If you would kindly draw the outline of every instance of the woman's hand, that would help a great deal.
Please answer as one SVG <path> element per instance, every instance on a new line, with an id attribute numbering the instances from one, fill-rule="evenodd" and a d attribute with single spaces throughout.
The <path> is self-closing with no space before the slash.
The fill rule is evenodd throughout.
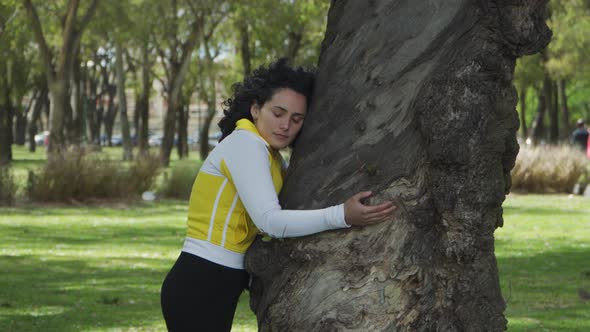
<path id="1" fill-rule="evenodd" d="M 388 219 L 397 207 L 390 201 L 385 202 L 378 205 L 365 205 L 360 201 L 363 199 L 371 196 L 372 192 L 359 192 L 348 199 L 344 204 L 345 222 L 349 225 L 361 226 L 374 224 L 382 222 Z"/>

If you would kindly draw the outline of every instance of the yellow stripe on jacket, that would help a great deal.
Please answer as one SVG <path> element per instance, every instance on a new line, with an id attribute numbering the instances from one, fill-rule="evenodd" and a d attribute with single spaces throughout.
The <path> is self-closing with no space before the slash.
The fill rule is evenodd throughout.
<path id="1" fill-rule="evenodd" d="M 206 241 L 238 253 L 245 253 L 259 231 L 248 215 L 238 195 L 229 170 L 222 159 L 219 166 L 221 176 L 200 171 L 193 185 L 189 204 L 188 221 L 188 237 Z M 282 158 L 278 152 L 271 149 L 265 141 L 269 154 L 270 170 L 275 190 L 278 195 L 283 183 Z M 254 124 L 245 118 L 237 122 L 236 130 L 246 130 L 253 133 L 261 138 Z"/>

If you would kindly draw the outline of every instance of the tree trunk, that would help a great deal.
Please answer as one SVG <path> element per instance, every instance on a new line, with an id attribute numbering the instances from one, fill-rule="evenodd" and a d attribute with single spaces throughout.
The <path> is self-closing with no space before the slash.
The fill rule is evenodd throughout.
<path id="1" fill-rule="evenodd" d="M 555 90 L 556 92 L 554 81 L 546 73 L 544 81 L 544 87 L 543 91 L 546 96 L 546 101 L 547 113 L 549 116 L 549 142 L 556 145 L 559 137 L 559 122 L 558 109 L 556 105 Z"/>
<path id="2" fill-rule="evenodd" d="M 209 49 L 208 40 L 205 43 L 205 56 L 206 62 L 205 75 L 201 77 L 201 91 L 200 95 L 206 99 L 207 107 L 207 112 L 204 120 L 201 125 L 199 132 L 200 156 L 202 160 L 205 160 L 209 153 L 209 148 L 210 150 L 208 139 L 210 127 L 216 112 L 216 101 L 217 97 L 216 90 L 216 79 L 214 62 Z"/>
<path id="3" fill-rule="evenodd" d="M 520 97 L 519 95 L 521 108 L 520 113 L 520 123 L 521 137 L 524 142 L 528 137 L 528 130 L 526 120 L 526 104 L 527 88 L 524 84 L 520 90 Z"/>
<path id="4" fill-rule="evenodd" d="M 72 73 L 71 84 L 71 123 L 70 121 L 71 127 L 67 131 L 69 136 L 68 141 L 75 146 L 79 147 L 82 142 L 84 119 L 83 92 L 83 87 L 80 66 L 81 68 L 81 62 L 79 53 L 81 49 L 77 48 L 71 71 Z"/>
<path id="5" fill-rule="evenodd" d="M 543 20 L 544 2 L 437 1 L 423 0 L 407 2 L 376 0 L 372 1 L 333 1 L 321 55 L 314 99 L 295 150 L 280 198 L 283 207 L 290 209 L 308 209 L 338 204 L 359 190 L 371 190 L 374 194 L 372 201 L 394 200 L 399 207 L 394 220 L 373 226 L 334 231 L 297 239 L 264 241 L 257 240 L 246 255 L 246 265 L 253 277 L 251 304 L 257 316 L 260 331 L 500 331 L 507 329 L 494 250 L 494 230 L 502 224 L 502 202 L 510 187 L 510 172 L 518 152 L 516 94 L 511 82 L 517 56 L 538 51 L 548 43 L 551 35 Z"/>
<path id="6" fill-rule="evenodd" d="M 177 112 L 181 104 L 182 95 L 181 97 L 182 88 L 189 66 L 193 52 L 199 42 L 204 22 L 204 18 L 197 16 L 190 27 L 189 34 L 186 38 L 185 42 L 181 42 L 177 37 L 176 25 L 171 29 L 175 32 L 171 35 L 176 38 L 175 42 L 181 46 L 179 50 L 173 47 L 168 50 L 170 54 L 168 61 L 168 86 L 167 90 L 168 104 L 164 121 L 164 133 L 160 149 L 160 163 L 164 166 L 169 166 L 170 156 L 173 147 Z M 172 8 L 176 16 L 176 2 L 173 2 Z M 160 50 L 162 54 L 165 52 Z"/>
<path id="7" fill-rule="evenodd" d="M 0 166 L 2 166 L 10 164 L 12 160 L 13 126 L 13 107 L 11 97 L 10 84 L 8 72 L 9 70 L 7 63 L 1 60 L 0 61 L 0 129 Z"/>
<path id="8" fill-rule="evenodd" d="M 27 115 L 28 111 L 30 110 L 30 106 L 27 107 L 27 109 L 23 109 L 22 105 L 18 105 L 16 111 L 14 115 L 15 122 L 14 123 L 14 144 L 21 146 L 24 146 L 26 141 Z"/>
<path id="9" fill-rule="evenodd" d="M 99 99 L 97 95 L 97 89 L 98 83 L 93 74 L 94 68 L 89 68 L 87 72 L 85 93 L 86 97 L 85 99 L 86 129 L 89 144 L 98 146 L 100 144 L 99 139 L 100 133 L 98 129 L 100 121 L 98 117 L 97 106 L 97 102 Z"/>
<path id="10" fill-rule="evenodd" d="M 178 128 L 177 133 L 178 137 L 177 144 L 177 152 L 179 159 L 183 159 L 188 157 L 189 152 L 188 143 L 188 132 L 189 110 L 189 106 L 187 101 L 183 98 L 182 103 L 178 108 Z"/>
<path id="11" fill-rule="evenodd" d="M 79 1 L 68 1 L 62 23 L 62 44 L 59 52 L 54 59 L 43 33 L 41 23 L 35 7 L 30 0 L 23 0 L 23 4 L 27 12 L 36 41 L 39 47 L 41 57 L 45 71 L 51 98 L 50 125 L 50 134 L 48 153 L 49 157 L 57 155 L 65 149 L 64 122 L 70 120 L 68 112 L 70 111 L 68 83 L 72 69 L 72 61 L 75 55 L 75 50 L 79 48 L 82 33 L 96 10 L 98 0 L 92 0 L 81 18 L 77 20 L 79 6 Z"/>
<path id="12" fill-rule="evenodd" d="M 142 78 L 141 93 L 136 106 L 136 113 L 138 113 L 139 119 L 137 138 L 138 139 L 139 153 L 144 154 L 148 152 L 149 148 L 148 142 L 149 120 L 149 101 L 151 86 L 150 71 L 149 52 L 147 43 L 144 43 L 142 50 Z"/>
<path id="13" fill-rule="evenodd" d="M 242 18 L 238 23 L 239 34 L 240 38 L 240 53 L 242 61 L 242 65 L 244 70 L 244 76 L 250 75 L 251 71 L 251 59 L 250 50 L 249 33 L 249 29 L 247 21 Z"/>
<path id="14" fill-rule="evenodd" d="M 537 111 L 533 120 L 531 131 L 531 139 L 534 146 L 538 144 L 545 139 L 545 128 L 544 121 L 546 105 L 546 96 L 540 91 L 538 91 L 538 104 Z"/>
<path id="15" fill-rule="evenodd" d="M 116 86 L 112 85 L 109 85 L 107 91 L 108 101 L 105 115 L 104 116 L 104 128 L 106 140 L 102 145 L 112 146 L 112 140 L 114 125 L 118 109 L 114 101 L 117 90 Z"/>
<path id="16" fill-rule="evenodd" d="M 303 29 L 299 30 L 301 31 L 289 31 L 288 36 L 287 40 L 288 40 L 287 48 L 285 56 L 291 64 L 293 63 L 301 46 L 302 39 L 303 35 Z"/>
<path id="17" fill-rule="evenodd" d="M 49 130 L 50 132 L 48 148 L 48 156 L 53 156 L 58 155 L 65 150 L 65 141 L 64 128 L 66 112 L 66 108 L 69 108 L 69 99 L 67 78 L 59 76 L 53 81 L 48 83 L 50 94 Z"/>
<path id="18" fill-rule="evenodd" d="M 117 84 L 118 104 L 123 146 L 123 160 L 128 161 L 133 159 L 131 138 L 130 133 L 130 129 L 127 112 L 127 106 L 125 88 L 125 73 L 123 63 L 123 52 L 121 42 L 116 42 L 116 66 Z"/>
<path id="19" fill-rule="evenodd" d="M 201 159 L 205 160 L 209 153 L 210 149 L 208 140 L 209 132 L 210 127 L 215 115 L 216 111 L 216 106 L 215 101 L 216 95 L 213 91 L 211 97 L 208 98 L 207 105 L 207 112 L 204 120 L 200 128 L 199 134 L 200 154 Z M 214 90 L 214 86 L 212 89 Z"/>
<path id="20" fill-rule="evenodd" d="M 48 93 L 46 84 L 39 89 L 39 93 L 34 99 L 31 109 L 28 115 L 28 127 L 27 129 L 29 141 L 29 152 L 36 152 L 36 143 L 34 137 L 38 132 L 38 125 L 43 107 L 47 104 L 48 97 Z"/>
<path id="21" fill-rule="evenodd" d="M 567 81 L 564 79 L 559 80 L 559 99 L 561 102 L 561 111 L 564 133 L 564 134 L 568 134 L 570 131 L 570 117 L 567 96 L 566 89 Z"/>

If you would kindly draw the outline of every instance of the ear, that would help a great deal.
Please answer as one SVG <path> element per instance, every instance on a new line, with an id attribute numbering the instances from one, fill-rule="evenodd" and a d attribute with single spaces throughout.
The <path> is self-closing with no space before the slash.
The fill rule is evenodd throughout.
<path id="1" fill-rule="evenodd" d="M 260 106 L 255 102 L 251 105 L 250 112 L 252 117 L 255 122 L 258 118 L 260 113 Z"/>

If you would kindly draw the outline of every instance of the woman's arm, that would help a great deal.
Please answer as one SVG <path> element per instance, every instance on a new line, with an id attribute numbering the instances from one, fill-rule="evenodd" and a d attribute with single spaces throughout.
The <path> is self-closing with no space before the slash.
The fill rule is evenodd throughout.
<path id="1" fill-rule="evenodd" d="M 235 142 L 229 146 L 224 158 L 239 196 L 252 220 L 261 231 L 273 237 L 295 237 L 308 235 L 328 230 L 349 227 L 353 225 L 366 225 L 384 220 L 393 210 L 391 201 L 377 206 L 365 206 L 359 201 L 371 193 L 360 193 L 350 198 L 346 203 L 322 209 L 310 210 L 283 210 L 279 204 L 278 196 L 275 192 L 271 175 L 267 148 L 263 142 L 253 134 L 246 132 L 240 132 L 240 137 L 235 137 Z"/>

